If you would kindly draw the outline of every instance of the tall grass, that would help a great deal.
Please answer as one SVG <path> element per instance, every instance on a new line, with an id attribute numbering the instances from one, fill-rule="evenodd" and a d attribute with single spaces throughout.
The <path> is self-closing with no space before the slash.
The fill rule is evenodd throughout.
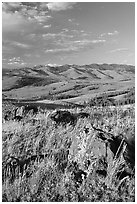
<path id="1" fill-rule="evenodd" d="M 92 129 L 91 122 L 95 126 L 116 135 L 122 133 L 124 137 L 130 137 L 130 133 L 134 134 L 135 118 L 134 105 L 131 105 L 128 110 L 123 107 L 88 107 L 82 110 L 91 114 L 90 119 L 79 119 L 75 127 L 68 125 L 55 127 L 54 122 L 50 119 L 51 111 L 47 111 L 46 113 L 39 113 L 33 118 L 37 119 L 33 124 L 32 120 L 32 116 L 28 114 L 23 122 L 18 122 L 8 121 L 3 124 L 3 162 L 11 155 L 22 160 L 29 158 L 32 155 L 46 154 L 45 159 L 37 159 L 28 163 L 22 173 L 18 167 L 16 169 L 15 176 L 12 180 L 9 172 L 3 168 L 7 175 L 3 180 L 2 192 L 3 196 L 3 201 L 12 202 L 34 202 L 69 202 L 131 202 L 135 201 L 135 181 L 134 176 L 131 177 L 127 176 L 120 180 L 117 178 L 117 174 L 125 163 L 122 151 L 118 159 L 113 158 L 112 152 L 108 149 L 108 157 L 105 159 L 105 144 L 96 137 L 96 132 Z M 83 171 L 87 174 L 86 178 L 82 176 L 76 177 L 78 171 Z M 72 112 L 81 112 L 79 108 L 70 110 Z M 87 127 L 88 132 L 83 131 Z M 104 172 L 106 175 L 99 173 L 97 172 Z"/>

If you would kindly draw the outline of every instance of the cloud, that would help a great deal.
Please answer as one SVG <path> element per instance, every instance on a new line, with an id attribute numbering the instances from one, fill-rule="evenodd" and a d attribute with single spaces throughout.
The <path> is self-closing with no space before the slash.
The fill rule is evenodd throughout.
<path id="1" fill-rule="evenodd" d="M 72 48 L 72 46 L 78 48 L 82 48 L 88 46 L 92 45 L 90 46 L 92 46 L 96 44 L 97 46 L 97 44 L 101 44 L 106 42 L 106 40 L 91 40 L 87 39 L 77 40 L 73 40 L 69 39 L 71 40 L 67 39 L 69 40 L 64 41 L 66 40 L 62 41 L 58 41 L 57 40 L 56 45 L 58 45 L 62 46 L 67 47 L 71 46 Z"/>
<path id="2" fill-rule="evenodd" d="M 106 41 L 105 39 L 91 39 L 91 33 L 88 33 L 83 30 L 82 29 L 82 33 L 81 30 L 69 30 L 65 28 L 60 32 L 58 33 L 50 33 L 42 34 L 42 37 L 45 41 L 46 48 L 44 52 L 47 53 L 64 53 L 79 52 L 80 50 L 84 50 L 91 49 L 95 48 L 95 47 L 103 45 Z"/>
<path id="3" fill-rule="evenodd" d="M 34 19 L 38 21 L 38 22 L 42 22 L 48 19 L 49 16 L 46 16 L 46 15 L 49 11 L 58 11 L 63 10 L 72 9 L 76 2 L 48 2 L 50 3 L 44 2 L 9 2 L 5 2 L 2 4 L 2 8 L 3 12 L 9 13 L 12 14 L 17 12 L 22 16 L 29 19 L 30 20 Z"/>
<path id="4" fill-rule="evenodd" d="M 74 29 L 76 30 L 72 30 L 70 31 L 76 35 L 80 36 L 81 37 L 85 37 L 83 38 L 87 37 L 86 38 L 92 37 L 92 32 L 88 32 L 84 30 L 78 30 Z"/>
<path id="5" fill-rule="evenodd" d="M 103 43 L 107 42 L 105 41 L 107 40 L 92 40 L 91 42 L 94 44 Z"/>
<path id="6" fill-rule="evenodd" d="M 120 33 L 117 31 L 113 31 L 115 32 L 108 32 L 107 35 L 113 35 L 111 36 L 115 35 L 118 35 Z"/>
<path id="7" fill-rule="evenodd" d="M 40 2 L 22 2 L 9 3 L 11 2 L 4 2 L 2 8 L 4 19 L 6 14 L 7 18 L 8 16 L 12 16 L 10 17 L 15 19 L 11 22 L 14 22 L 14 24 L 18 24 L 18 17 L 23 20 L 29 20 L 28 24 L 31 21 L 36 22 L 42 24 L 40 23 L 46 22 L 52 17 L 48 15 L 47 16 L 48 11 L 48 7 L 46 6 L 47 4 Z M 4 26 L 7 20 L 7 19 L 3 22 Z M 17 18 L 14 18 L 15 14 Z M 19 23 L 20 25 L 20 22 Z"/>
<path id="8" fill-rule="evenodd" d="M 52 11 L 58 11 L 63 10 L 72 9 L 73 7 L 76 3 L 77 2 L 51 2 L 47 4 L 48 9 Z"/>
<path id="9" fill-rule="evenodd" d="M 19 57 L 15 57 L 8 59 L 8 60 L 7 64 L 10 65 L 16 65 L 14 64 L 19 65 L 25 65 L 26 63 Z"/>
<path id="10" fill-rule="evenodd" d="M 86 39 L 82 40 L 74 41 L 73 43 L 79 46 L 84 46 L 92 44 L 97 44 L 106 42 L 106 40 L 91 40 Z"/>
<path id="11" fill-rule="evenodd" d="M 48 63 L 50 64 L 47 64 L 47 66 L 52 66 L 50 67 L 59 66 L 63 66 L 61 65 L 53 63 L 55 64 Z"/>
<path id="12" fill-rule="evenodd" d="M 2 10 L 6 12 L 13 12 L 13 14 L 16 10 L 17 11 L 21 9 L 21 3 L 19 2 L 14 2 L 16 3 L 10 2 L 4 2 L 2 5 Z"/>
<path id="13" fill-rule="evenodd" d="M 48 16 L 38 15 L 36 16 L 34 16 L 34 18 L 36 21 L 41 23 L 42 22 L 46 22 L 51 18 L 53 17 L 46 15 Z"/>
<path id="14" fill-rule="evenodd" d="M 14 41 L 10 43 L 11 45 L 21 48 L 29 49 L 31 46 L 27 44 L 22 43 Z"/>
<path id="15" fill-rule="evenodd" d="M 45 39 L 58 39 L 56 38 L 60 39 L 69 38 L 73 38 L 73 35 L 65 34 L 64 31 L 63 32 L 57 33 L 52 33 L 42 34 L 42 37 Z"/>
<path id="16" fill-rule="evenodd" d="M 69 22 L 73 22 L 73 19 L 68 19 Z"/>
<path id="17" fill-rule="evenodd" d="M 116 48 L 118 49 L 110 50 L 109 53 L 121 52 L 122 50 L 122 52 L 125 51 L 129 51 L 129 49 L 127 48 Z"/>
<path id="18" fill-rule="evenodd" d="M 98 45 L 106 42 L 106 40 L 90 40 L 84 39 L 84 40 L 68 41 L 67 41 L 63 43 L 58 43 L 55 45 L 60 45 L 60 47 L 59 48 L 47 49 L 46 48 L 45 53 L 59 53 L 63 52 L 61 53 L 68 52 L 66 53 L 71 52 L 75 52 L 79 51 L 83 49 L 93 49 L 95 45 Z"/>
<path id="19" fill-rule="evenodd" d="M 47 25 L 44 25 L 43 28 L 50 28 L 51 26 L 51 24 Z"/>
<path id="20" fill-rule="evenodd" d="M 102 33 L 99 37 L 101 38 L 107 36 L 114 36 L 119 34 L 119 32 L 115 30 L 114 32 Z"/>
<path id="21" fill-rule="evenodd" d="M 2 44 L 3 42 L 3 46 L 8 46 L 9 48 L 13 46 L 21 48 L 26 48 L 27 49 L 31 47 L 30 45 L 23 43 L 15 41 L 5 40 L 3 40 Z"/>
<path id="22" fill-rule="evenodd" d="M 11 2 L 13 3 L 9 2 L 4 2 L 2 5 L 2 7 L 3 11 L 8 12 L 13 12 L 13 13 L 17 11 L 23 11 L 27 10 L 29 12 L 31 10 L 36 10 L 40 11 L 47 10 L 47 7 L 43 7 L 43 9 L 41 5 L 44 3 L 40 2 L 13 2 L 15 3 Z"/>
<path id="23" fill-rule="evenodd" d="M 11 58 L 13 55 L 17 55 L 27 51 L 27 50 L 31 50 L 29 49 L 33 48 L 31 45 L 20 42 L 7 40 L 3 40 L 2 47 L 2 53 L 4 57 L 4 54 L 6 58 L 10 56 Z"/>
<path id="24" fill-rule="evenodd" d="M 39 41 L 39 43 L 42 42 L 42 44 L 44 39 L 44 43 L 48 44 L 52 43 L 52 44 L 54 43 L 55 45 L 58 41 L 62 41 L 62 40 L 64 41 L 70 38 L 73 38 L 74 35 L 72 33 L 71 35 L 66 32 L 68 31 L 62 31 L 58 33 L 44 33 L 40 34 L 42 33 L 35 34 L 37 33 L 32 33 L 27 35 L 27 38 L 32 40 Z M 43 26 L 44 29 L 49 28 L 52 26 L 50 25 L 47 25 Z"/>
<path id="25" fill-rule="evenodd" d="M 12 57 L 14 58 L 10 58 L 9 61 L 10 62 L 20 62 L 21 61 L 20 57 L 15 58 L 17 57 Z"/>
<path id="26" fill-rule="evenodd" d="M 28 35 L 28 39 L 32 39 L 38 41 L 39 39 L 39 42 L 43 42 L 44 39 L 44 43 L 48 44 L 52 43 L 53 44 L 54 42 L 54 45 L 60 45 L 65 44 L 74 40 L 83 40 L 83 38 L 91 38 L 91 32 L 87 32 L 83 30 L 82 29 L 82 33 L 80 30 L 70 30 L 66 28 L 65 28 L 60 31 L 62 32 L 56 33 L 50 33 L 52 32 L 46 33 L 32 33 Z M 50 28 L 51 26 L 51 24 L 47 25 L 44 25 L 43 28 Z M 103 39 L 99 39 L 99 43 L 100 42 L 106 41 Z M 94 40 L 93 43 L 94 43 L 98 42 Z"/>
<path id="27" fill-rule="evenodd" d="M 65 52 L 76 51 L 79 49 L 77 47 L 71 46 L 67 48 L 61 48 L 49 49 L 45 50 L 45 53 L 56 53 Z"/>

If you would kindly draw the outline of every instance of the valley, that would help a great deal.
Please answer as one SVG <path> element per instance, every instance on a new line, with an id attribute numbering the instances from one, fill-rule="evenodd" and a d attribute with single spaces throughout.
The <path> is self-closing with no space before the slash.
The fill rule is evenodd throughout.
<path id="1" fill-rule="evenodd" d="M 122 100 L 128 92 L 129 92 L 134 88 L 135 84 L 135 67 L 130 65 L 106 64 L 92 64 L 90 65 L 66 65 L 51 67 L 53 66 L 47 66 L 41 65 L 30 68 L 15 69 L 11 70 L 5 69 L 3 70 L 2 81 L 2 88 L 3 100 L 9 99 L 7 100 L 29 101 L 33 101 L 43 103 L 67 103 L 80 104 L 89 103 L 91 99 L 100 96 L 101 94 L 116 93 L 117 97 L 115 97 L 115 100 L 121 99 Z"/>

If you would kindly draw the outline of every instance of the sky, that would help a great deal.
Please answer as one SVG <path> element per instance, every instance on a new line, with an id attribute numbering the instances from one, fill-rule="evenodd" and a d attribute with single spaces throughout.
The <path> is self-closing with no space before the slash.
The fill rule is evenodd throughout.
<path id="1" fill-rule="evenodd" d="M 2 5 L 2 64 L 3 68 L 9 68 L 32 67 L 36 65 L 48 65 L 77 64 L 79 65 L 97 63 L 101 64 L 106 63 L 128 64 L 135 65 L 135 3 L 131 2 L 21 2 L 4 2 Z"/>

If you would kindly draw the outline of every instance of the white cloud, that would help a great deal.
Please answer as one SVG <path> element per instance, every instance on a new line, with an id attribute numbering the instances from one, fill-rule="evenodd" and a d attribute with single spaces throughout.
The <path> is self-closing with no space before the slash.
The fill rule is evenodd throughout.
<path id="1" fill-rule="evenodd" d="M 36 15 L 38 16 L 34 16 L 34 19 L 39 22 L 48 22 L 46 21 L 53 17 L 49 16 L 40 16 Z"/>
<path id="2" fill-rule="evenodd" d="M 64 45 L 62 42 L 62 46 L 74 45 L 75 46 L 81 48 L 79 47 L 83 47 L 96 44 L 104 43 L 107 41 L 105 40 L 93 40 L 83 39 L 81 40 L 74 40 L 76 41 L 70 40 L 69 42 L 69 40 L 65 42 L 64 41 Z"/>
<path id="3" fill-rule="evenodd" d="M 58 35 L 54 33 L 48 33 L 46 34 L 42 34 L 42 37 L 45 38 L 54 38 Z"/>
<path id="4" fill-rule="evenodd" d="M 129 51 L 129 49 L 127 48 L 116 48 L 118 49 L 111 50 L 108 52 L 112 53 L 124 51 Z"/>
<path id="5" fill-rule="evenodd" d="M 62 42 L 57 42 L 56 46 L 57 45 L 61 46 L 59 48 L 47 49 L 46 48 L 45 53 L 57 53 L 64 52 L 62 53 L 67 52 L 76 52 L 82 49 L 87 49 L 94 48 L 95 43 L 97 45 L 107 42 L 105 41 L 107 40 L 91 40 L 83 39 L 85 40 L 80 40 L 72 41 L 74 40 L 68 41 L 70 40 Z"/>
<path id="6" fill-rule="evenodd" d="M 32 47 L 31 45 L 15 41 L 7 40 L 3 40 L 2 49 L 3 54 L 12 56 L 13 54 L 15 55 L 21 51 L 21 52 L 24 51 L 24 52 Z"/>
<path id="7" fill-rule="evenodd" d="M 103 43 L 107 42 L 105 41 L 107 40 L 92 40 L 91 42 L 94 44 Z"/>
<path id="8" fill-rule="evenodd" d="M 51 24 L 47 25 L 44 25 L 43 28 L 50 28 L 51 26 Z"/>
<path id="9" fill-rule="evenodd" d="M 77 3 L 75 2 L 51 2 L 47 4 L 48 9 L 52 11 L 56 11 L 65 10 L 73 8 L 73 6 Z"/>
<path id="10" fill-rule="evenodd" d="M 25 13 L 26 10 L 27 15 L 29 15 L 33 17 L 37 15 L 38 15 L 38 11 L 35 9 L 27 10 L 26 8 L 23 13 Z"/>
<path id="11" fill-rule="evenodd" d="M 42 6 L 43 3 L 39 2 L 34 3 L 32 2 L 24 2 L 16 3 L 18 2 L 12 3 L 6 2 L 4 3 L 3 4 L 3 25 L 6 27 L 8 27 L 8 25 L 12 25 L 10 26 L 11 28 L 13 24 L 14 25 L 20 24 L 19 25 L 22 23 L 19 21 L 26 21 L 26 23 L 38 22 L 40 24 L 44 22 L 46 22 L 52 17 L 48 15 L 45 15 L 49 12 L 48 11 L 47 5 L 45 8 L 45 4 Z M 8 20 L 9 18 L 9 22 Z"/>
<path id="12" fill-rule="evenodd" d="M 45 50 L 45 53 L 54 53 L 65 52 L 76 51 L 79 49 L 77 47 L 71 46 L 67 48 L 61 48 L 49 49 Z"/>
<path id="13" fill-rule="evenodd" d="M 45 66 L 52 66 L 50 67 L 59 66 L 63 66 L 58 64 L 52 64 L 50 63 Z"/>
<path id="14" fill-rule="evenodd" d="M 59 39 L 66 38 L 73 38 L 73 35 L 69 35 L 64 33 L 65 32 L 62 32 L 58 33 L 52 33 L 42 34 L 42 37 L 45 39 L 50 39 L 61 38 Z"/>
<path id="15" fill-rule="evenodd" d="M 115 35 L 118 35 L 120 33 L 117 31 L 113 31 L 115 32 L 108 32 L 107 35 L 113 35 L 111 36 Z"/>
<path id="16" fill-rule="evenodd" d="M 20 60 L 20 57 L 15 58 L 17 57 L 12 57 L 14 58 L 10 58 L 9 61 L 10 62 L 20 62 L 21 58 Z"/>
<path id="17" fill-rule="evenodd" d="M 43 10 L 47 10 L 48 6 L 47 8 L 47 2 L 41 2 L 40 5 L 40 9 Z"/>
<path id="18" fill-rule="evenodd" d="M 19 2 L 4 2 L 2 5 L 2 9 L 5 11 L 9 11 L 14 12 L 19 9 L 21 8 L 21 3 Z"/>
<path id="19" fill-rule="evenodd" d="M 25 65 L 26 63 L 19 57 L 14 57 L 9 59 L 8 58 L 8 63 L 6 64 L 11 65 L 15 65 L 13 64 L 21 65 Z"/>
<path id="20" fill-rule="evenodd" d="M 11 45 L 22 48 L 29 49 L 30 47 L 30 45 L 18 42 L 14 41 L 10 43 Z"/>
<path id="21" fill-rule="evenodd" d="M 99 35 L 101 36 L 99 37 L 103 37 L 108 34 L 104 33 L 103 33 Z"/>
<path id="22" fill-rule="evenodd" d="M 101 38 L 107 36 L 114 36 L 119 34 L 119 32 L 115 30 L 114 32 L 102 33 L 102 35 L 101 33 L 99 37 Z"/>

